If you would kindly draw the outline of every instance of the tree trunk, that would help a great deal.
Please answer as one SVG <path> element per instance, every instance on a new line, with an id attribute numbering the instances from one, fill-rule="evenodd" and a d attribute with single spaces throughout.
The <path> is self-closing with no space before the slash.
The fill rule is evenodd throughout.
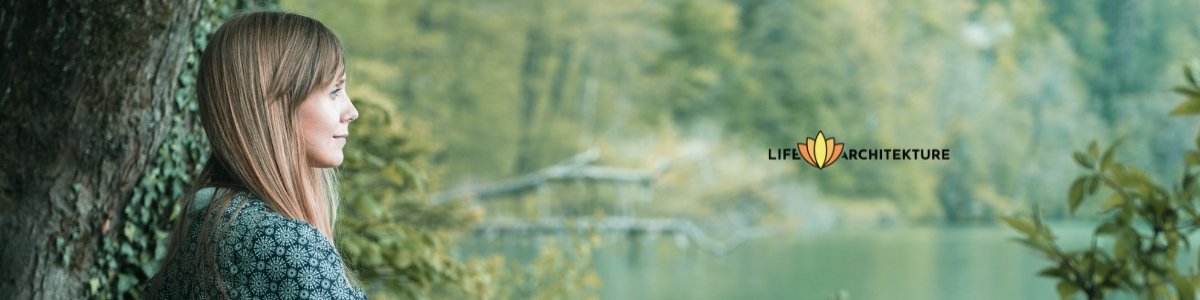
<path id="1" fill-rule="evenodd" d="M 123 219 L 135 187 L 159 157 L 160 147 L 170 136 L 175 124 L 191 124 L 185 101 L 179 99 L 180 80 L 193 48 L 194 25 L 204 10 L 199 0 L 167 1 L 49 1 L 13 1 L 0 5 L 0 143 L 0 288 L 5 298 L 68 299 L 82 298 L 88 290 L 91 270 L 101 261 L 104 241 L 129 230 Z M 115 278 L 100 277 L 104 286 Z M 195 132 L 194 124 L 183 128 Z"/>
<path id="2" fill-rule="evenodd" d="M 520 174 L 530 172 L 535 164 L 534 159 L 538 148 L 533 145 L 533 137 L 535 130 L 538 105 L 545 79 L 543 67 L 548 46 L 548 39 L 543 28 L 538 24 L 528 30 L 526 37 L 527 43 L 521 73 L 521 87 L 522 103 L 519 118 L 520 128 L 513 173 Z"/>

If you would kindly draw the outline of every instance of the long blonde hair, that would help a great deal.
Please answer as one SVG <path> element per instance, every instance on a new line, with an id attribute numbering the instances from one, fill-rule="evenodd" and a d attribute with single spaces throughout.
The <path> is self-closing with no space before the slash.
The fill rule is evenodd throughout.
<path id="1" fill-rule="evenodd" d="M 201 276 L 220 281 L 215 262 L 215 251 L 209 250 L 210 233 L 221 233 L 220 215 L 228 208 L 235 192 L 250 192 L 280 215 L 310 223 L 332 242 L 334 221 L 339 193 L 334 169 L 314 168 L 308 162 L 300 132 L 299 105 L 317 88 L 326 86 L 343 75 L 345 70 L 342 46 L 333 32 L 317 20 L 287 12 L 251 12 L 232 17 L 218 29 L 208 42 L 201 59 L 197 83 L 199 112 L 204 130 L 211 144 L 211 155 L 200 176 L 183 199 L 183 211 L 189 212 L 199 190 L 205 187 L 218 187 L 205 210 L 206 221 L 201 225 L 196 260 L 179 262 L 188 267 L 200 267 Z M 192 221 L 189 213 L 183 213 L 177 221 L 161 272 L 169 270 L 167 266 L 188 241 Z M 223 295 L 223 285 L 217 284 Z"/>
<path id="2" fill-rule="evenodd" d="M 300 135 L 299 105 L 314 89 L 328 85 L 344 71 L 341 45 L 335 35 L 319 21 L 295 14 L 279 12 L 256 12 L 233 17 L 213 35 L 201 59 L 197 87 L 201 120 L 213 150 L 211 158 L 219 162 L 219 168 L 282 215 L 308 222 L 332 239 L 333 216 L 329 197 L 337 193 L 329 193 L 336 188 L 325 174 L 333 170 L 309 167 Z"/>

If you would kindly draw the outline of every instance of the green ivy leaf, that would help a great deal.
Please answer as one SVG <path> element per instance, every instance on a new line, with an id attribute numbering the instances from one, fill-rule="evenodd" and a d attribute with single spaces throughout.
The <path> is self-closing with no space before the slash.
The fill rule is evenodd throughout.
<path id="1" fill-rule="evenodd" d="M 1197 81 L 1196 83 L 1195 75 L 1191 67 L 1190 67 L 1186 65 L 1184 67 L 1183 65 L 1183 70 L 1185 77 L 1189 84 L 1193 86 L 1197 86 Z"/>
<path id="2" fill-rule="evenodd" d="M 1138 238 L 1136 234 L 1129 234 L 1130 230 L 1124 230 L 1123 232 L 1117 235 L 1117 239 L 1114 243 L 1114 254 L 1117 259 L 1123 259 L 1129 256 L 1137 245 L 1136 240 Z"/>
<path id="3" fill-rule="evenodd" d="M 1118 207 L 1124 204 L 1125 200 L 1123 196 L 1119 193 L 1113 193 L 1102 205 L 1102 209 L 1106 210 Z"/>
<path id="4" fill-rule="evenodd" d="M 1200 114 L 1200 99 L 1193 98 L 1189 98 L 1189 99 L 1175 107 L 1170 113 L 1171 116 L 1178 116 L 1193 115 Z"/>
<path id="5" fill-rule="evenodd" d="M 1053 278 L 1066 279 L 1069 273 L 1068 271 L 1062 268 L 1056 266 L 1054 267 L 1048 267 L 1036 273 L 1040 276 L 1048 277 Z"/>
<path id="6" fill-rule="evenodd" d="M 1035 226 L 1032 221 L 1023 218 L 1007 217 L 1000 217 L 1000 219 L 1006 223 L 1011 227 L 1023 233 L 1029 237 L 1033 237 L 1037 236 L 1037 230 Z"/>
<path id="7" fill-rule="evenodd" d="M 1195 300 L 1195 290 L 1194 286 L 1191 281 L 1186 277 L 1178 273 L 1179 272 L 1172 271 L 1170 275 L 1172 281 L 1175 286 L 1179 299 L 1184 300 Z"/>
<path id="8" fill-rule="evenodd" d="M 1094 195 L 1098 190 L 1100 186 L 1101 178 L 1098 176 L 1091 176 L 1087 178 L 1086 187 L 1086 195 Z"/>
<path id="9" fill-rule="evenodd" d="M 1073 283 L 1066 281 L 1060 281 L 1057 285 L 1057 289 L 1060 299 L 1066 300 L 1071 298 L 1069 297 L 1081 289 Z"/>
<path id="10" fill-rule="evenodd" d="M 1192 86 L 1180 86 L 1173 88 L 1173 92 L 1174 91 L 1187 97 L 1190 99 L 1200 98 L 1200 90 L 1198 90 Z"/>
<path id="11" fill-rule="evenodd" d="M 127 274 L 122 273 L 118 275 L 117 285 L 118 289 L 117 293 L 123 294 L 131 289 L 138 281 L 134 276 Z"/>
<path id="12" fill-rule="evenodd" d="M 1081 166 L 1082 166 L 1089 169 L 1093 168 L 1093 164 L 1092 162 L 1084 153 L 1080 152 L 1074 152 L 1073 155 L 1074 160 Z"/>
<path id="13" fill-rule="evenodd" d="M 1115 150 L 1118 146 L 1124 140 L 1122 139 L 1115 142 L 1111 145 L 1103 152 L 1100 165 L 1100 170 L 1102 171 L 1108 168 L 1112 164 L 1115 152 Z"/>
<path id="14" fill-rule="evenodd" d="M 1189 151 L 1185 153 L 1185 162 L 1188 167 L 1200 165 L 1200 151 Z"/>
<path id="15" fill-rule="evenodd" d="M 1069 212 L 1073 215 L 1078 207 L 1081 203 L 1084 197 L 1084 193 L 1085 185 L 1087 181 L 1088 177 L 1082 177 L 1077 179 L 1072 183 L 1069 191 L 1068 200 L 1068 204 Z"/>
<path id="16" fill-rule="evenodd" d="M 1125 227 L 1117 224 L 1111 223 L 1105 223 L 1096 229 L 1095 234 L 1098 235 L 1113 235 L 1122 232 Z"/>
<path id="17" fill-rule="evenodd" d="M 98 278 L 92 277 L 89 281 L 89 289 L 91 293 L 91 294 L 95 295 L 98 291 L 100 287 L 100 283 Z"/>

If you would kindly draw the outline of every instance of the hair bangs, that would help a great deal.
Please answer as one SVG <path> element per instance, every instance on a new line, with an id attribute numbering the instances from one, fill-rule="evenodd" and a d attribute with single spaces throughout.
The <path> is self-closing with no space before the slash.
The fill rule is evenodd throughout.
<path id="1" fill-rule="evenodd" d="M 304 25 L 304 34 L 310 35 L 303 38 L 311 42 L 305 46 L 312 47 L 305 53 L 312 56 L 307 59 L 311 68 L 302 74 L 311 76 L 302 86 L 302 90 L 294 91 L 301 101 L 307 96 L 316 90 L 332 85 L 345 74 L 346 70 L 343 48 L 339 40 L 332 31 L 317 20 L 305 18 L 302 22 L 309 23 Z M 298 105 L 299 101 L 292 104 Z"/>

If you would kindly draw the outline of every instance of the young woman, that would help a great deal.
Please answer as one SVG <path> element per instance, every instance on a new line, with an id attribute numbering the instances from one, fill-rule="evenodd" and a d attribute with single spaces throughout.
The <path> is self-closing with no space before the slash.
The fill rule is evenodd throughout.
<path id="1" fill-rule="evenodd" d="M 345 92 L 345 66 L 340 42 L 326 26 L 310 18 L 285 12 L 255 12 L 232 17 L 211 38 L 201 58 L 197 86 L 200 118 L 213 151 L 193 189 L 183 200 L 184 209 L 174 230 L 165 262 L 145 290 L 149 298 L 184 298 L 361 299 L 365 294 L 352 285 L 332 241 L 338 194 L 334 168 L 342 163 L 349 123 L 359 115 Z"/>

